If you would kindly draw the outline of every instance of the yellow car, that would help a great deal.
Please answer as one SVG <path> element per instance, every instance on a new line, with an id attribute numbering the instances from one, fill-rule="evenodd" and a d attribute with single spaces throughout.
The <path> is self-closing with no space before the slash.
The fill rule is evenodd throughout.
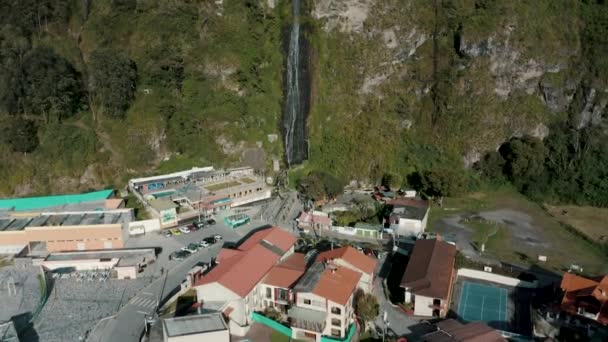
<path id="1" fill-rule="evenodd" d="M 172 229 L 170 230 L 172 234 L 178 236 L 176 235 L 180 235 L 183 233 L 180 230 L 176 229 Z"/>

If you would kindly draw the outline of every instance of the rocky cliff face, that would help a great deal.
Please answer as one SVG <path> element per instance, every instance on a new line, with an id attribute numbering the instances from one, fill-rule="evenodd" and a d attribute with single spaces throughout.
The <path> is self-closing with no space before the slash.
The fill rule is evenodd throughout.
<path id="1" fill-rule="evenodd" d="M 436 8 L 431 1 L 405 0 L 327 0 L 314 2 L 312 17 L 318 21 L 320 41 L 318 78 L 333 86 L 324 90 L 331 94 L 334 89 L 351 89 L 358 95 L 352 97 L 353 103 L 342 105 L 334 103 L 340 95 L 319 95 L 311 122 L 312 129 L 326 131 L 337 116 L 345 120 L 369 111 L 395 134 L 405 134 L 418 143 L 428 143 L 461 155 L 466 165 L 474 163 L 483 151 L 493 149 L 511 136 L 530 134 L 543 138 L 549 133 L 548 126 L 562 114 L 569 113 L 580 127 L 600 123 L 608 101 L 605 90 L 585 85 L 585 78 L 579 70 L 581 62 L 581 42 L 575 28 L 580 25 L 575 9 L 550 7 L 544 4 L 519 1 L 507 4 L 484 1 L 448 6 L 439 1 Z M 359 119 L 348 123 L 365 126 L 354 130 L 370 130 L 374 126 Z M 333 65 L 331 59 L 353 54 L 342 66 Z M 324 143 L 322 133 L 316 135 L 317 146 Z M 395 162 L 384 159 L 377 163 L 389 166 Z M 360 155 L 360 149 L 353 148 L 353 155 Z"/>

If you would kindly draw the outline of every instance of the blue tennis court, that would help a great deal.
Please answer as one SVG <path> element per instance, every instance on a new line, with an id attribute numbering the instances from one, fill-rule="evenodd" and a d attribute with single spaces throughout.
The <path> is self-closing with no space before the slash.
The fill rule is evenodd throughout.
<path id="1" fill-rule="evenodd" d="M 462 287 L 457 313 L 464 320 L 469 322 L 474 321 L 483 321 L 500 330 L 507 330 L 509 318 L 507 316 L 508 294 L 507 289 L 464 281 Z"/>

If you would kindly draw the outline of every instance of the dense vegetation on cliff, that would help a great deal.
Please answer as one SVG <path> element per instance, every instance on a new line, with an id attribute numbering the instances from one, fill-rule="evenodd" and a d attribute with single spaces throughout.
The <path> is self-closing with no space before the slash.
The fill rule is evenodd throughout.
<path id="1" fill-rule="evenodd" d="M 129 175 L 208 164 L 223 165 L 243 159 L 260 167 L 273 156 L 280 157 L 282 149 L 280 139 L 270 143 L 266 135 L 277 133 L 280 118 L 282 58 L 281 43 L 282 7 L 273 8 L 258 0 L 216 2 L 211 1 L 59 0 L 7 0 L 0 3 L 0 176 L 0 194 L 5 195 L 85 190 L 91 187 L 120 186 Z"/>
<path id="2" fill-rule="evenodd" d="M 533 172 L 507 176 L 523 191 L 538 197 L 606 205 L 607 201 L 595 199 L 590 192 L 599 191 L 605 185 L 595 182 L 604 176 L 599 172 L 584 181 L 588 161 L 605 149 L 602 145 L 604 114 L 607 101 L 608 3 L 593 0 L 533 1 L 453 0 L 420 1 L 416 0 L 360 1 L 356 7 L 353 1 L 316 2 L 312 12 L 316 35 L 312 36 L 317 62 L 310 127 L 312 158 L 309 168 L 325 170 L 349 179 L 376 181 L 387 172 L 399 175 L 403 182 L 418 185 L 437 194 L 437 184 L 460 184 L 465 186 L 454 189 L 444 188 L 445 192 L 462 190 L 474 182 L 459 179 L 458 174 L 467 174 L 462 166 L 470 166 L 511 138 L 529 135 L 546 139 L 547 148 L 539 142 L 539 149 L 552 148 L 569 149 L 580 142 L 570 140 L 594 131 L 593 138 L 585 139 L 589 153 L 567 167 L 577 172 L 578 180 L 560 194 L 556 190 L 567 178 L 548 183 L 552 166 L 551 154 L 538 153 L 539 172 L 545 176 L 544 189 L 525 190 L 541 180 Z M 571 158 L 568 151 L 559 158 Z"/>
<path id="3" fill-rule="evenodd" d="M 435 195 L 461 191 L 476 183 L 476 173 L 495 182 L 509 181 L 532 197 L 606 205 L 606 201 L 594 195 L 604 176 L 597 168 L 587 175 L 585 170 L 604 149 L 604 114 L 608 99 L 608 3 L 595 0 L 498 1 L 494 0 L 330 0 L 308 2 L 311 17 L 303 18 L 311 51 L 312 97 L 308 126 L 311 158 L 301 171 L 321 171 L 344 182 L 353 179 L 374 183 L 389 175 L 392 185 L 418 185 Z M 122 184 L 131 175 L 171 170 L 195 165 L 247 163 L 267 170 L 273 158 L 282 158 L 280 128 L 284 58 L 283 36 L 291 19 L 288 2 L 267 0 L 215 1 L 177 0 L 140 1 L 132 0 L 7 0 L 0 3 L 0 178 L 0 195 L 83 190 L 88 188 Z M 515 150 L 536 152 L 538 168 L 515 175 L 516 157 L 504 151 L 518 145 Z M 553 179 L 552 173 L 570 176 L 546 183 L 543 189 L 529 189 L 540 179 Z M 562 158 L 575 158 L 568 166 L 551 159 L 558 150 Z M 501 152 L 485 155 L 507 141 Z M 578 179 L 564 191 L 568 179 Z M 464 170 L 478 162 L 472 173 Z M 541 143 L 526 136 L 544 139 Z"/>

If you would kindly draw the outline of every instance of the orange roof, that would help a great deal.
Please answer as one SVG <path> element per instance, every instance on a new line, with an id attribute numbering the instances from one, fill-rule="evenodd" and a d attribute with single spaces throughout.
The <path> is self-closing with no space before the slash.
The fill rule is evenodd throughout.
<path id="1" fill-rule="evenodd" d="M 280 259 L 282 253 L 277 253 L 277 248 L 284 252 L 288 251 L 295 243 L 296 239 L 291 234 L 278 228 L 270 228 L 256 232 L 243 243 L 240 245 L 238 250 L 230 249 L 222 249 L 218 255 L 217 259 L 219 264 L 215 267 L 207 274 L 196 282 L 194 286 L 198 286 L 207 284 L 217 282 L 241 297 L 245 297 L 264 277 Z M 266 244 L 260 244 L 263 240 L 267 242 Z"/>
<path id="2" fill-rule="evenodd" d="M 243 252 L 235 249 L 223 248 L 222 248 L 218 254 L 216 258 L 216 262 L 220 263 L 234 256 L 242 253 Z"/>
<path id="3" fill-rule="evenodd" d="M 252 235 L 244 242 L 238 246 L 239 249 L 244 251 L 249 249 L 257 245 L 260 241 L 264 240 L 280 249 L 285 252 L 291 248 L 295 243 L 296 239 L 293 235 L 286 231 L 282 229 L 275 227 L 270 228 L 262 230 L 256 232 Z"/>
<path id="4" fill-rule="evenodd" d="M 341 259 L 363 272 L 368 274 L 372 274 L 376 268 L 377 264 L 377 260 L 358 251 L 354 248 L 350 246 L 347 246 L 320 253 L 316 260 L 321 261 L 336 259 Z"/>
<path id="5" fill-rule="evenodd" d="M 196 283 L 195 286 L 217 282 L 242 297 L 246 296 L 276 263 L 279 259 L 279 256 L 262 245 L 257 245 L 251 248 L 247 253 L 238 254 L 226 260 L 218 265 Z"/>
<path id="6" fill-rule="evenodd" d="M 337 267 L 333 269 L 326 269 L 322 274 L 316 286 L 313 291 L 313 293 L 339 304 L 345 305 L 355 289 L 361 277 L 361 273 L 349 269 L 344 267 Z"/>
<path id="7" fill-rule="evenodd" d="M 561 289 L 565 292 L 561 304 L 561 309 L 572 314 L 577 314 L 579 308 L 584 308 L 585 310 L 599 313 L 597 321 L 602 324 L 608 325 L 608 276 L 594 279 L 590 279 L 569 273 L 565 273 L 562 278 Z"/>
<path id="8" fill-rule="evenodd" d="M 269 285 L 282 288 L 291 288 L 304 273 L 304 271 L 292 269 L 284 267 L 278 265 L 273 267 L 263 280 L 263 283 Z"/>
<path id="9" fill-rule="evenodd" d="M 290 256 L 281 262 L 281 267 L 289 268 L 292 269 L 297 270 L 301 270 L 303 273 L 306 269 L 306 267 L 305 254 L 301 253 L 295 253 Z"/>

